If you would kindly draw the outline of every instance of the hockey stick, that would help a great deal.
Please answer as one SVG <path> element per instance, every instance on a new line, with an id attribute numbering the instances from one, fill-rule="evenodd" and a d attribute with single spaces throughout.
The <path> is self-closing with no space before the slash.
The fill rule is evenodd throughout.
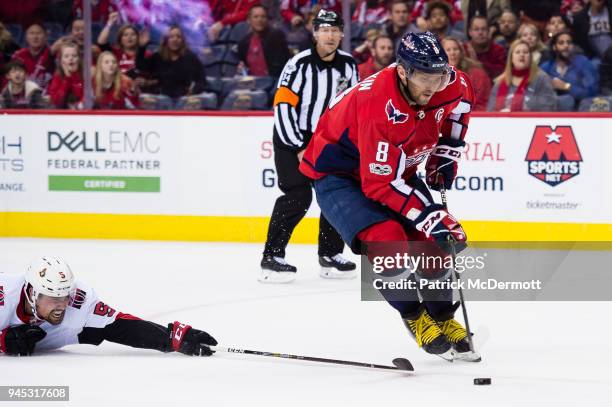
<path id="1" fill-rule="evenodd" d="M 305 356 L 289 354 L 276 353 L 250 350 L 225 347 L 223 346 L 210 346 L 211 350 L 216 351 L 261 356 L 307 361 L 352 366 L 389 370 L 414 371 L 413 367 L 409 360 L 402 358 L 393 359 L 394 366 L 390 366 L 367 363 L 342 360 Z"/>
<path id="2" fill-rule="evenodd" d="M 453 273 L 458 284 L 458 288 L 460 300 L 463 316 L 467 331 L 468 335 L 468 339 L 469 347 L 471 352 L 475 352 L 474 346 L 472 338 L 472 334 L 470 329 L 468 317 L 462 287 L 459 283 L 460 277 L 454 266 L 453 268 Z M 442 184 L 440 190 L 442 204 L 445 210 L 448 211 L 447 199 L 446 190 Z M 451 248 L 453 264 L 454 265 L 456 260 L 456 254 L 455 249 L 454 240 L 449 233 L 448 240 Z"/>

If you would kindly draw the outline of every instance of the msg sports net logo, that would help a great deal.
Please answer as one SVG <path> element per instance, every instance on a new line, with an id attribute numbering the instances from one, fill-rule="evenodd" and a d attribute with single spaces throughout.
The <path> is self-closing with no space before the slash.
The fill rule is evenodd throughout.
<path id="1" fill-rule="evenodd" d="M 536 126 L 527 155 L 525 159 L 528 163 L 528 170 L 529 174 L 546 183 L 553 187 L 579 174 L 582 158 L 571 126 L 558 126 L 553 129 L 551 126 Z"/>

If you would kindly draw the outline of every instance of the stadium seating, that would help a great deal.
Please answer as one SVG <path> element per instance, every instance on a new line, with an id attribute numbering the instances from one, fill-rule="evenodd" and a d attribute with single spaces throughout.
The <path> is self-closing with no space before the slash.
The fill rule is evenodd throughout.
<path id="1" fill-rule="evenodd" d="M 225 99 L 222 106 L 222 110 L 268 110 L 268 94 L 261 90 L 250 90 L 236 89 L 229 94 Z"/>
<path id="2" fill-rule="evenodd" d="M 64 35 L 64 31 L 62 27 L 59 23 L 49 22 L 43 24 L 47 35 L 47 43 L 52 44 L 58 39 Z M 94 42 L 97 38 L 93 38 Z"/>
<path id="3" fill-rule="evenodd" d="M 11 34 L 13 41 L 18 44 L 23 45 L 24 41 L 24 38 L 23 29 L 20 25 L 14 24 L 8 24 L 7 23 L 6 28 Z"/>
<path id="4" fill-rule="evenodd" d="M 176 108 L 182 110 L 216 110 L 218 105 L 217 101 L 218 99 L 216 94 L 211 92 L 205 92 L 200 94 L 187 96 L 182 97 L 177 101 Z"/>
<path id="5" fill-rule="evenodd" d="M 579 112 L 612 112 L 612 96 L 597 96 L 590 98 L 586 98 L 581 101 L 579 105 Z"/>
<path id="6" fill-rule="evenodd" d="M 151 94 L 140 94 L 139 100 L 140 108 L 144 110 L 169 110 L 173 108 L 173 103 L 172 99 L 167 96 L 163 95 Z"/>

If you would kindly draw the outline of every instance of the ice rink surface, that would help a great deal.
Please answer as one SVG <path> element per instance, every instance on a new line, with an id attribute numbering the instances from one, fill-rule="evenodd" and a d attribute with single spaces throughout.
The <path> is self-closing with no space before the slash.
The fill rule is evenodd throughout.
<path id="1" fill-rule="evenodd" d="M 0 272 L 22 273 L 32 257 L 45 254 L 65 257 L 78 278 L 94 286 L 100 298 L 118 310 L 163 324 L 178 320 L 213 334 L 223 346 L 388 364 L 396 357 L 410 358 L 416 371 L 410 374 L 243 355 L 217 354 L 209 359 L 134 349 L 106 342 L 100 346 L 74 345 L 46 354 L 19 358 L 0 356 L 0 385 L 70 385 L 70 406 L 178 405 L 235 406 L 470 406 L 612 406 L 612 354 L 608 349 L 612 336 L 612 303 L 590 302 L 473 302 L 469 304 L 470 320 L 483 361 L 475 365 L 463 362 L 449 363 L 420 351 L 407 333 L 398 315 L 386 303 L 360 302 L 359 281 L 331 281 L 320 279 L 315 246 L 289 245 L 287 260 L 299 267 L 297 280 L 291 285 L 263 285 L 257 282 L 262 244 L 240 244 L 22 239 L 0 239 Z M 473 386 L 474 377 L 492 377 L 492 386 Z M 63 405 L 59 403 L 4 403 L 0 405 Z"/>

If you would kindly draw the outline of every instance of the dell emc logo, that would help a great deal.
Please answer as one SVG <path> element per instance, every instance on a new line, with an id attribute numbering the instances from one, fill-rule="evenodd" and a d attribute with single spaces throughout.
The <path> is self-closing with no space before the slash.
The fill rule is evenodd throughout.
<path id="1" fill-rule="evenodd" d="M 86 132 L 78 133 L 71 131 L 65 135 L 52 131 L 48 132 L 48 151 L 58 151 L 64 146 L 73 152 L 79 149 L 85 152 L 104 152 L 108 150 L 100 146 L 98 132 L 94 132 L 94 137 L 89 137 L 90 144 L 88 147 L 88 138 Z"/>

